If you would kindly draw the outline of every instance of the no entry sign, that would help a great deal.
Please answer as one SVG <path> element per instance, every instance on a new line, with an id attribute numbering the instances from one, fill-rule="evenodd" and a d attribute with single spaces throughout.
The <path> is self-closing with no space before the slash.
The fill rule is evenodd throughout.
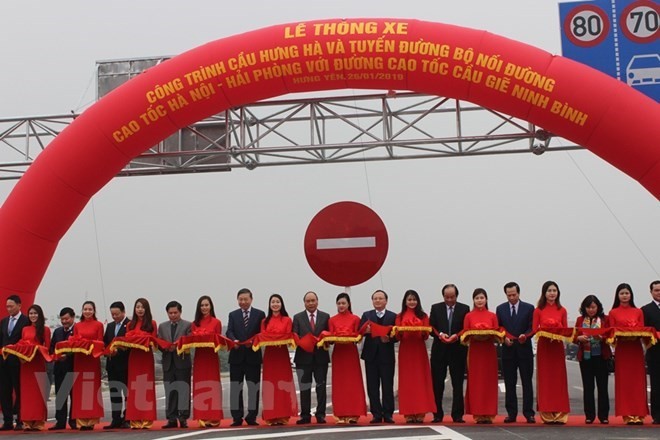
<path id="1" fill-rule="evenodd" d="M 355 286 L 368 280 L 376 274 L 386 259 L 388 248 L 388 235 L 384 224 L 378 215 L 368 207 L 355 202 L 344 201 L 332 204 L 319 211 L 311 221 L 305 234 L 304 246 L 307 262 L 315 273 L 322 279 L 331 284 L 344 287 Z"/>

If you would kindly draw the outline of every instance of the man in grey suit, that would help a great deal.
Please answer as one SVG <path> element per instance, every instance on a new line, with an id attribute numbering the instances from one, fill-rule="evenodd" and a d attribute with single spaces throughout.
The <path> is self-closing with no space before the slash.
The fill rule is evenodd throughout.
<path id="1" fill-rule="evenodd" d="M 299 384 L 301 407 L 300 419 L 296 423 L 301 425 L 311 423 L 311 398 L 312 378 L 316 384 L 317 405 L 315 415 L 318 424 L 326 423 L 326 383 L 329 359 L 329 353 L 325 349 L 316 347 L 312 353 L 306 352 L 299 346 L 296 350 L 294 360 Z M 304 301 L 306 310 L 295 315 L 293 319 L 293 331 L 301 338 L 310 333 L 317 337 L 323 330 L 328 330 L 329 314 L 318 310 L 318 297 L 315 292 L 310 291 L 305 294 Z"/>
<path id="2" fill-rule="evenodd" d="M 174 344 L 170 349 L 162 352 L 163 381 L 166 400 L 166 417 L 168 421 L 162 429 L 177 428 L 177 419 L 181 428 L 188 427 L 187 420 L 190 416 L 191 362 L 189 354 L 178 355 Z M 176 301 L 170 301 L 166 307 L 169 321 L 161 323 L 158 328 L 158 338 L 174 343 L 181 337 L 191 334 L 191 322 L 181 319 L 182 305 Z"/>

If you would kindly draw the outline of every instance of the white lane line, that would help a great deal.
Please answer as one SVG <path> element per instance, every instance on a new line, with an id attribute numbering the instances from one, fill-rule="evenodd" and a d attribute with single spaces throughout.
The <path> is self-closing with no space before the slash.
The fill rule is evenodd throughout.
<path id="1" fill-rule="evenodd" d="M 431 426 L 424 426 L 425 428 L 429 428 L 443 435 L 442 439 L 443 438 L 454 440 L 471 440 L 470 438 L 463 435 L 445 426 L 429 425 Z M 417 437 L 420 438 L 427 439 L 425 435 L 424 437 Z"/>
<path id="2" fill-rule="evenodd" d="M 411 436 L 397 436 L 396 439 L 399 440 L 453 440 L 453 437 L 448 437 L 444 434 L 432 435 L 413 435 Z M 369 437 L 370 440 L 392 440 L 392 437 L 378 437 L 380 438 Z"/>
<path id="3" fill-rule="evenodd" d="M 316 239 L 316 246 L 317 250 L 340 249 L 363 248 L 372 248 L 376 247 L 376 237 L 373 236 L 369 237 L 358 237 L 342 238 L 320 239 Z"/>
<path id="4" fill-rule="evenodd" d="M 257 433 L 249 435 L 243 435 L 239 437 L 242 440 L 256 440 L 263 439 L 280 438 L 284 436 L 288 438 L 298 436 L 309 436 L 313 431 L 313 435 L 319 435 L 336 433 L 355 432 L 361 431 L 366 432 L 401 430 L 410 430 L 415 428 L 403 425 L 399 426 L 384 426 L 366 427 L 362 426 L 354 427 L 346 426 L 335 428 L 324 428 L 311 430 L 303 430 L 295 432 L 288 431 L 285 433 L 280 432 L 267 434 Z M 421 429 L 432 429 L 442 436 L 416 436 L 396 437 L 404 439 L 420 439 L 418 438 L 439 440 L 443 439 L 460 440 L 470 440 L 470 439 L 444 426 L 425 426 L 416 428 Z M 249 429 L 241 428 L 218 428 L 192 432 L 159 438 L 158 440 L 175 440 L 192 436 L 208 434 L 214 432 L 242 431 L 249 434 Z"/>

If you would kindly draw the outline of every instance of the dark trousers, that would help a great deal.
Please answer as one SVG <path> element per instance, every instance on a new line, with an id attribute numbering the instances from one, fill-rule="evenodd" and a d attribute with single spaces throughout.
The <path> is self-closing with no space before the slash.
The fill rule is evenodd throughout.
<path id="1" fill-rule="evenodd" d="M 191 387 L 191 368 L 178 369 L 173 367 L 168 370 L 163 370 L 163 379 L 166 401 L 166 417 L 168 421 L 174 421 L 178 420 L 183 421 L 189 419 L 190 415 Z"/>
<path id="2" fill-rule="evenodd" d="M 127 392 L 128 372 L 127 370 L 113 370 L 107 370 L 108 376 L 108 382 L 110 395 L 112 416 L 112 423 L 115 424 L 125 422 L 125 416 Z"/>
<path id="3" fill-rule="evenodd" d="M 443 356 L 432 357 L 431 364 L 434 393 L 437 409 L 436 418 L 442 418 L 444 414 L 442 403 L 445 386 L 445 379 L 449 370 L 453 390 L 451 416 L 454 421 L 463 418 L 464 410 L 463 385 L 466 368 L 466 356 L 452 351 L 445 352 Z"/>
<path id="4" fill-rule="evenodd" d="M 654 421 L 660 421 L 660 349 L 653 347 L 647 351 L 646 357 L 651 390 L 650 395 L 651 416 Z"/>
<path id="5" fill-rule="evenodd" d="M 600 356 L 595 356 L 587 360 L 579 361 L 583 387 L 584 412 L 587 419 L 595 420 L 596 414 L 596 406 L 594 397 L 596 385 L 598 389 L 598 419 L 603 420 L 608 419 L 609 411 L 608 374 L 607 361 Z"/>
<path id="6" fill-rule="evenodd" d="M 247 382 L 248 399 L 248 409 L 244 419 L 247 421 L 256 421 L 259 409 L 259 395 L 260 385 L 261 365 L 237 364 L 230 364 L 230 402 L 231 414 L 234 421 L 241 421 L 245 415 L 243 395 L 244 382 Z"/>
<path id="7" fill-rule="evenodd" d="M 71 393 L 74 380 L 74 373 L 65 371 L 54 371 L 54 377 L 55 391 L 56 395 L 55 400 L 55 414 L 56 424 L 60 426 L 65 426 L 68 418 L 70 427 L 76 426 L 75 420 L 71 419 L 72 404 L 69 404 L 71 397 Z"/>
<path id="8" fill-rule="evenodd" d="M 326 417 L 326 385 L 328 366 L 327 362 L 319 364 L 314 364 L 297 366 L 296 371 L 298 379 L 300 394 L 301 418 L 311 418 L 311 398 L 312 378 L 316 384 L 315 388 L 317 401 L 317 405 L 315 415 L 318 417 Z"/>
<path id="9" fill-rule="evenodd" d="M 522 385 L 523 411 L 523 415 L 527 418 L 532 417 L 536 414 L 533 408 L 534 401 L 532 377 L 534 368 L 534 360 L 532 356 L 521 358 L 522 357 L 502 358 L 502 371 L 505 387 L 505 406 L 508 416 L 512 418 L 516 418 L 518 414 L 518 398 L 516 390 L 519 370 Z"/>
<path id="10" fill-rule="evenodd" d="M 394 411 L 394 379 L 395 363 L 365 362 L 365 371 L 366 375 L 367 391 L 369 399 L 370 411 L 375 419 L 380 419 L 384 417 L 391 418 Z M 382 402 L 381 399 L 381 388 L 382 390 Z"/>
<path id="11" fill-rule="evenodd" d="M 2 410 L 5 424 L 13 424 L 13 414 L 16 414 L 16 420 L 18 424 L 21 420 L 20 415 L 20 364 L 18 359 L 12 356 L 2 362 L 2 367 L 0 370 L 0 403 Z"/>

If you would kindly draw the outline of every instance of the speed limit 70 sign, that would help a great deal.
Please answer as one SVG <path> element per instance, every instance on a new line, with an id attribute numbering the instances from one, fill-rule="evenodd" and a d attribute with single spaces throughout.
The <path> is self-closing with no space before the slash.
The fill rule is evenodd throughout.
<path id="1" fill-rule="evenodd" d="M 637 0 L 624 8 L 622 14 L 621 28 L 625 36 L 633 42 L 642 43 L 650 43 L 658 39 L 660 32 L 660 7 L 657 3 L 650 0 Z"/>
<path id="2" fill-rule="evenodd" d="M 559 4 L 562 35 L 562 48 L 564 56 L 586 64 L 620 80 L 660 103 L 660 3 L 656 0 L 595 0 Z"/>

